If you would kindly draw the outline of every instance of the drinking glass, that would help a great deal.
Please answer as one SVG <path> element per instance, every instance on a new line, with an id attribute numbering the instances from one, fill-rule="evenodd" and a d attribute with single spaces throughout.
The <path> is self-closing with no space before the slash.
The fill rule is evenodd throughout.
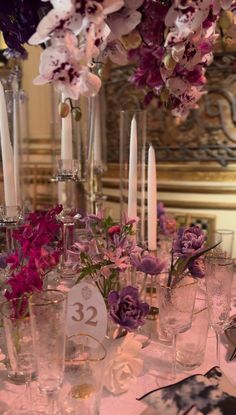
<path id="1" fill-rule="evenodd" d="M 66 415 L 75 415 L 79 414 L 94 415 L 98 415 L 100 406 L 101 395 L 103 383 L 104 362 L 106 355 L 106 351 L 103 345 L 95 338 L 89 335 L 83 334 L 78 334 L 70 337 L 67 342 L 66 353 L 66 377 L 70 384 L 70 390 L 66 399 L 65 410 Z"/>
<path id="2" fill-rule="evenodd" d="M 232 258 L 233 245 L 234 239 L 234 231 L 229 229 L 217 229 L 216 232 L 221 236 L 221 240 L 220 247 L 225 257 Z"/>
<path id="3" fill-rule="evenodd" d="M 32 331 L 34 351 L 36 363 L 38 381 L 40 390 L 48 396 L 48 415 L 60 414 L 59 404 L 56 398 L 56 393 L 62 386 L 64 374 L 65 349 L 66 327 L 66 321 L 67 299 L 66 295 L 58 290 L 47 290 L 33 293 L 29 300 L 29 305 Z"/>
<path id="4" fill-rule="evenodd" d="M 218 257 L 212 257 L 210 256 L 205 258 L 205 266 L 206 288 L 208 306 L 210 323 L 216 334 L 217 346 L 217 362 L 220 367 L 220 333 L 226 328 L 229 323 L 229 319 L 231 300 L 231 293 L 233 277 L 233 262 L 230 258 Z"/>
<path id="5" fill-rule="evenodd" d="M 189 329 L 191 325 L 197 288 L 197 281 L 190 276 L 186 275 L 178 279 L 178 282 L 169 286 L 168 283 L 168 273 L 159 276 L 159 280 L 157 284 L 158 301 L 160 321 L 161 326 L 165 328 L 167 335 L 172 337 L 173 343 L 174 358 L 173 359 L 173 376 L 176 377 L 176 335 Z"/>
<path id="6" fill-rule="evenodd" d="M 8 374 L 8 379 L 17 384 L 22 383 L 26 383 L 26 397 L 21 402 L 21 407 L 18 409 L 24 410 L 24 414 L 31 415 L 31 398 L 30 383 L 32 376 L 35 372 L 35 360 L 33 352 L 33 344 L 32 339 L 27 296 L 10 300 L 3 303 L 1 309 L 6 339 L 7 350 L 11 368 Z"/>
<path id="7" fill-rule="evenodd" d="M 199 366 L 203 363 L 204 359 L 207 339 L 209 325 L 208 314 L 208 310 L 206 298 L 201 298 L 197 297 L 195 301 L 195 305 L 193 314 L 192 323 L 191 327 L 186 331 L 177 335 L 176 344 L 176 356 L 177 362 L 181 364 L 185 369 L 189 369 L 191 370 Z"/>

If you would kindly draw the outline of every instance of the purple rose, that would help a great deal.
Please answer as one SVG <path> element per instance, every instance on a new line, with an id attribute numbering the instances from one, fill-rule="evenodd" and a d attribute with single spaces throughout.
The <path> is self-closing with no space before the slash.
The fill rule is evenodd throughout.
<path id="1" fill-rule="evenodd" d="M 137 269 L 135 270 L 143 272 L 146 274 L 154 275 L 158 274 L 162 272 L 166 264 L 165 261 L 160 260 L 159 258 L 152 255 L 146 255 L 142 257 L 135 255 L 131 255 L 131 264 Z"/>
<path id="2" fill-rule="evenodd" d="M 172 247 L 173 251 L 174 254 L 180 257 L 190 256 L 195 254 L 201 250 L 205 241 L 205 236 L 202 230 L 197 226 L 191 226 L 193 227 L 185 228 L 180 228 L 178 232 L 177 237 L 174 239 Z"/>
<path id="3" fill-rule="evenodd" d="M 113 320 L 113 321 L 129 331 L 132 331 L 138 328 L 139 326 L 144 324 L 144 317 L 148 314 L 149 308 L 148 304 L 140 301 L 139 296 L 138 289 L 131 286 L 127 286 L 120 291 L 112 291 L 109 293 L 108 300 L 109 310 L 110 316 Z"/>
<path id="4" fill-rule="evenodd" d="M 191 274 L 194 278 L 203 278 L 205 275 L 205 271 L 204 260 L 201 258 L 197 258 L 197 259 L 190 261 L 188 265 L 188 268 Z"/>

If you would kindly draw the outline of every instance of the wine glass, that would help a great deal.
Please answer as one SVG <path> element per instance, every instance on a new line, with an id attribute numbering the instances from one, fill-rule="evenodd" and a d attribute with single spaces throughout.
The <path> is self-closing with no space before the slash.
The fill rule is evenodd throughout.
<path id="1" fill-rule="evenodd" d="M 58 290 L 47 290 L 33 293 L 29 300 L 29 306 L 31 322 L 33 342 L 37 373 L 37 377 L 40 390 L 47 395 L 48 401 L 48 411 L 44 414 L 51 415 L 60 414 L 59 404 L 57 398 L 57 393 L 60 389 L 62 385 L 64 376 L 65 348 L 66 330 L 66 321 L 67 299 L 65 294 Z"/>
<path id="2" fill-rule="evenodd" d="M 231 300 L 231 295 L 233 276 L 233 260 L 229 258 L 209 256 L 205 258 L 205 266 L 206 288 L 208 306 L 210 323 L 216 334 L 217 348 L 217 358 L 218 366 L 220 366 L 220 333 L 222 333 L 229 323 L 229 319 Z"/>
<path id="3" fill-rule="evenodd" d="M 234 231 L 229 229 L 217 229 L 216 231 L 221 237 L 221 242 L 220 247 L 225 257 L 232 258 L 233 245 L 234 239 Z"/>
<path id="4" fill-rule="evenodd" d="M 157 284 L 157 289 L 159 310 L 160 322 L 161 326 L 165 328 L 167 335 L 172 337 L 174 355 L 173 358 L 173 363 L 172 367 L 174 380 L 176 377 L 176 337 L 178 333 L 186 332 L 191 326 L 193 313 L 197 289 L 197 280 L 193 278 L 189 275 L 185 275 L 178 279 L 179 280 L 175 284 L 169 285 L 168 282 L 169 277 L 168 273 L 159 274 L 159 280 Z"/>

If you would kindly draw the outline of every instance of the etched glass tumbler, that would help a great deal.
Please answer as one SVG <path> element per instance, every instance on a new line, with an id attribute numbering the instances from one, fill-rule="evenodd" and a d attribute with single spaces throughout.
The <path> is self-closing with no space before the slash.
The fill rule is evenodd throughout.
<path id="1" fill-rule="evenodd" d="M 72 415 L 83 414 L 90 415 L 99 415 L 100 404 L 103 382 L 104 365 L 106 356 L 106 351 L 103 345 L 95 338 L 89 335 L 83 334 L 70 336 L 67 342 L 66 359 L 66 378 L 70 384 L 70 390 L 67 397 L 65 407 L 65 415 Z"/>

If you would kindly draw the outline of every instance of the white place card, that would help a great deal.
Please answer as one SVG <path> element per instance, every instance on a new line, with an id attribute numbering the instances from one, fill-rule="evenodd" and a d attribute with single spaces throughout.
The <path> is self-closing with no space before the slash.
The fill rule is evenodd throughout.
<path id="1" fill-rule="evenodd" d="M 103 298 L 97 287 L 92 282 L 82 281 L 76 285 L 69 291 L 68 296 L 67 325 L 67 336 L 71 336 L 79 333 L 88 334 L 94 337 L 101 342 L 104 340 L 107 329 L 107 309 Z"/>

